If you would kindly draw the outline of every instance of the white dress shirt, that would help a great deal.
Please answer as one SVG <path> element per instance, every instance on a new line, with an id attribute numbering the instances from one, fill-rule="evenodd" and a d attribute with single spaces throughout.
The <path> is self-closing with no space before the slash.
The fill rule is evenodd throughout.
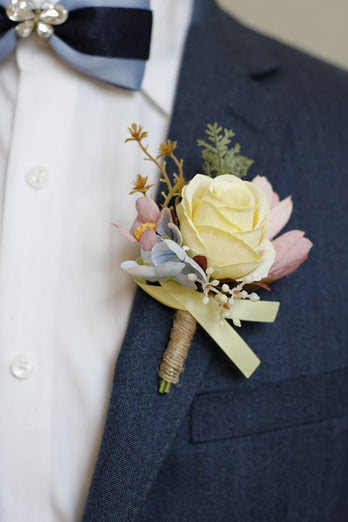
<path id="1" fill-rule="evenodd" d="M 132 181 L 139 172 L 156 180 L 156 172 L 148 162 L 144 163 L 135 143 L 124 144 L 128 125 L 134 122 L 141 123 L 149 132 L 151 144 L 155 147 L 166 138 L 185 35 L 191 15 L 191 0 L 152 0 L 154 23 L 151 53 L 141 91 L 131 92 L 95 81 L 76 72 L 59 59 L 44 41 L 35 36 L 19 42 L 17 49 L 0 67 L 0 200 L 1 222 L 0 285 L 0 522 L 36 522 L 77 521 L 81 517 L 101 438 L 114 367 L 124 334 L 135 289 L 130 277 L 119 268 L 122 261 L 134 257 L 137 248 L 120 235 L 110 223 L 115 222 L 129 228 L 135 217 L 134 196 L 128 196 Z"/>

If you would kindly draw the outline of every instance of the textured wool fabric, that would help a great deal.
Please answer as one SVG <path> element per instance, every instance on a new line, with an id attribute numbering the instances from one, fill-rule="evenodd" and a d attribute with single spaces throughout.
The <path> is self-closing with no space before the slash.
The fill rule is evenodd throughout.
<path id="1" fill-rule="evenodd" d="M 348 123 L 347 73 L 245 28 L 222 12 L 209 0 L 197 0 L 187 42 L 169 136 L 179 141 L 187 176 L 199 172 L 201 163 L 196 144 L 207 123 L 217 121 L 223 126 L 234 129 L 246 155 L 256 160 L 249 177 L 260 173 L 267 176 L 281 197 L 293 194 L 295 208 L 289 227 L 303 229 L 315 245 L 309 258 L 296 274 L 275 283 L 270 298 L 282 302 L 275 324 L 244 324 L 240 332 L 261 359 L 261 366 L 250 380 L 246 380 L 200 327 L 192 345 L 180 385 L 168 397 L 157 394 L 156 368 L 168 339 L 174 313 L 138 291 L 124 344 L 117 365 L 108 418 L 84 517 L 85 522 L 101 521 L 122 522 L 182 521 L 217 522 L 235 521 L 252 522 L 345 522 L 348 516 L 347 322 L 343 315 L 347 307 L 346 263 L 347 257 L 346 227 L 347 161 L 346 135 Z"/>

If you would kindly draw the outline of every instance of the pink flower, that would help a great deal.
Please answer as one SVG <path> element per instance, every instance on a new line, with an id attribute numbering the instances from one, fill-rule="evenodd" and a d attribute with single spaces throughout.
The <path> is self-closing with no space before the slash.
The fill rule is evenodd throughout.
<path id="1" fill-rule="evenodd" d="M 156 233 L 157 228 L 163 218 L 164 214 L 153 200 L 147 197 L 139 197 L 136 202 L 136 207 L 138 214 L 136 219 L 131 228 L 130 232 L 124 229 L 121 225 L 115 224 L 116 228 L 120 231 L 122 235 L 133 242 L 138 241 L 141 249 L 147 251 L 151 251 L 153 247 L 158 241 Z"/>
<path id="2" fill-rule="evenodd" d="M 309 251 L 310 251 L 313 245 L 309 239 L 304 237 L 305 232 L 297 230 L 292 230 L 283 234 L 274 240 L 272 243 L 276 251 L 276 256 L 275 261 L 270 270 L 267 279 L 275 280 L 290 274 L 307 259 Z"/>
<path id="3" fill-rule="evenodd" d="M 292 213 L 293 205 L 291 195 L 280 201 L 278 194 L 274 192 L 272 186 L 265 176 L 257 176 L 251 181 L 264 190 L 268 198 L 271 209 L 270 223 L 267 232 L 267 238 L 271 240 L 276 252 L 276 257 L 268 275 L 266 280 L 275 280 L 290 274 L 307 259 L 309 252 L 313 245 L 309 239 L 304 237 L 305 232 L 297 230 L 292 230 L 283 234 L 274 240 L 274 238 L 283 228 L 288 222 Z"/>

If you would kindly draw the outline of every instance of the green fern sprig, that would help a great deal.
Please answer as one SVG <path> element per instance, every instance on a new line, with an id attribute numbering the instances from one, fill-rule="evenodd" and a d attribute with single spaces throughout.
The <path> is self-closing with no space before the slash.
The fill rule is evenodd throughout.
<path id="1" fill-rule="evenodd" d="M 237 143 L 230 148 L 231 138 L 236 135 L 232 129 L 224 129 L 216 123 L 207 125 L 206 133 L 209 141 L 197 140 L 198 146 L 202 147 L 203 169 L 205 174 L 214 177 L 224 174 L 232 174 L 240 178 L 245 176 L 254 161 L 240 154 L 241 146 Z"/>

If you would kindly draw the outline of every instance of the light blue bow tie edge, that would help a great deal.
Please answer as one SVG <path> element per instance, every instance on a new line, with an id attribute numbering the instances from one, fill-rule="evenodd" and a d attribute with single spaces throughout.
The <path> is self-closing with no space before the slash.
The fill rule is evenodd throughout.
<path id="1" fill-rule="evenodd" d="M 145 70 L 146 60 L 119 58 L 113 58 L 87 55 L 79 52 L 65 44 L 61 39 L 54 35 L 48 41 L 50 45 L 61 58 L 75 69 L 86 75 L 116 86 L 134 90 L 138 90 L 141 85 Z M 85 7 L 120 7 L 148 9 L 150 5 L 150 0 L 62 0 L 62 3 L 69 11 Z M 18 37 L 14 28 L 6 33 L 0 40 L 0 62 L 10 55 L 16 47 L 18 41 Z M 3 0 L 0 0 L 0 5 L 6 9 L 8 3 Z"/>

